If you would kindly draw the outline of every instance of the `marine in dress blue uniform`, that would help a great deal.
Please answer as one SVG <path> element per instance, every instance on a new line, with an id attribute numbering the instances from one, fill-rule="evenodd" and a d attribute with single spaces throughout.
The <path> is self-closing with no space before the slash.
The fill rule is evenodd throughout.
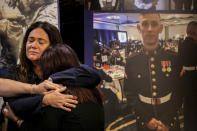
<path id="1" fill-rule="evenodd" d="M 127 103 L 130 105 L 131 109 L 135 112 L 137 121 L 137 127 L 139 131 L 145 131 L 149 130 L 146 125 L 152 118 L 156 118 L 169 127 L 173 131 L 179 131 L 179 124 L 177 111 L 179 110 L 182 103 L 181 98 L 181 86 L 179 80 L 179 73 L 181 68 L 178 64 L 177 57 L 175 53 L 170 51 L 166 51 L 160 47 L 152 52 L 150 52 L 143 50 L 139 53 L 132 57 L 128 59 L 125 70 L 128 78 L 125 83 L 126 85 L 125 89 L 127 98 Z"/>
<path id="2" fill-rule="evenodd" d="M 160 14 L 140 14 L 139 18 L 140 22 L 137 26 L 138 31 L 142 35 L 143 47 L 141 51 L 130 58 L 127 59 L 125 70 L 126 77 L 125 82 L 125 93 L 127 98 L 128 108 L 130 111 L 135 113 L 136 117 L 136 123 L 138 131 L 160 130 L 165 131 L 180 131 L 177 113 L 182 103 L 181 87 L 179 74 L 181 67 L 178 61 L 177 55 L 173 52 L 167 51 L 160 47 L 159 39 L 159 35 L 162 31 L 163 27 L 160 21 Z"/>

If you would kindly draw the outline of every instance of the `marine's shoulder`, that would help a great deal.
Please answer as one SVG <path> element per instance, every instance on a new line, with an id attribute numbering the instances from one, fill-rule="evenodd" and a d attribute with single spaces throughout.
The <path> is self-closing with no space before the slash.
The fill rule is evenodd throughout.
<path id="1" fill-rule="evenodd" d="M 166 56 L 177 56 L 177 52 L 171 51 L 173 50 L 161 49 L 160 54 Z"/>
<path id="2" fill-rule="evenodd" d="M 142 54 L 142 52 L 138 52 L 134 53 L 130 56 L 128 56 L 127 60 L 130 60 L 135 59 L 141 56 Z"/>

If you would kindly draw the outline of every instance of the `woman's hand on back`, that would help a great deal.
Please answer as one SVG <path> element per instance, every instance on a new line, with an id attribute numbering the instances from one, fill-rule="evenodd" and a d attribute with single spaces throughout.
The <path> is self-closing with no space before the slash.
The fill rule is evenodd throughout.
<path id="1" fill-rule="evenodd" d="M 66 90 L 65 86 L 64 88 L 58 89 L 57 90 L 50 93 L 48 93 L 44 96 L 43 100 L 42 104 L 43 102 L 43 106 L 51 106 L 55 108 L 59 108 L 64 110 L 67 111 L 71 111 L 71 108 L 75 108 L 76 106 L 77 103 L 78 105 L 77 97 L 72 95 L 64 94 L 62 94 L 60 93 Z"/>
<path id="2" fill-rule="evenodd" d="M 32 85 L 31 94 L 45 94 L 49 91 L 52 92 L 50 91 L 54 91 L 58 89 L 64 88 L 62 85 L 56 84 L 50 81 L 50 80 L 46 80 L 44 81 L 38 85 Z"/>

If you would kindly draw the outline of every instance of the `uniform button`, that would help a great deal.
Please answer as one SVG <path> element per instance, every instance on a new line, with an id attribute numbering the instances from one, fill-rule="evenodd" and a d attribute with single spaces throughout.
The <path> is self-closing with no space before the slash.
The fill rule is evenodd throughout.
<path id="1" fill-rule="evenodd" d="M 154 71 L 152 71 L 152 75 L 155 75 L 157 73 Z"/>
<path id="2" fill-rule="evenodd" d="M 174 116 L 174 120 L 177 120 L 176 116 L 175 118 Z"/>
<path id="3" fill-rule="evenodd" d="M 169 74 L 166 74 L 166 77 L 169 77 Z"/>
<path id="4" fill-rule="evenodd" d="M 156 78 L 152 78 L 152 82 L 156 82 Z"/>
<path id="5" fill-rule="evenodd" d="M 158 88 L 156 87 L 158 86 L 154 85 L 152 87 L 154 90 Z"/>
<path id="6" fill-rule="evenodd" d="M 168 67 L 167 70 L 167 72 L 171 72 L 172 68 L 171 70 L 171 67 Z"/>
<path id="7" fill-rule="evenodd" d="M 141 78 L 141 75 L 139 74 L 136 76 L 139 78 Z"/>
<path id="8" fill-rule="evenodd" d="M 154 60 L 154 57 L 151 57 L 150 60 L 152 62 L 154 62 L 155 58 Z"/>
<path id="9" fill-rule="evenodd" d="M 158 95 L 156 94 L 158 93 L 154 92 L 152 94 L 154 97 Z"/>
<path id="10" fill-rule="evenodd" d="M 154 69 L 155 67 L 155 65 L 153 64 L 151 64 L 151 68 Z"/>

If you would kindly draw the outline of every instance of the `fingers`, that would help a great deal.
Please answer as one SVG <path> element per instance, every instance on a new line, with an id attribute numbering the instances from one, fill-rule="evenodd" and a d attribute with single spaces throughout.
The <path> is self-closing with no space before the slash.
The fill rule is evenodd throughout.
<path id="1" fill-rule="evenodd" d="M 56 108 L 60 108 L 67 111 L 70 111 L 71 109 L 76 107 L 76 104 L 78 104 L 77 97 L 71 95 L 63 94 L 60 93 L 56 91 L 55 92 L 48 94 L 44 96 L 43 101 L 44 106 L 47 105 L 45 106 L 49 105 Z M 66 89 L 59 89 L 59 91 L 64 90 Z"/>
<path id="2" fill-rule="evenodd" d="M 56 84 L 48 80 L 43 81 L 45 82 L 45 89 L 46 89 L 49 90 L 47 89 L 54 90 L 60 89 L 64 86 L 57 84 Z"/>
<path id="3" fill-rule="evenodd" d="M 163 126 L 163 123 L 161 121 L 157 121 L 157 123 L 159 126 Z"/>
<path id="4" fill-rule="evenodd" d="M 66 87 L 62 87 L 64 88 L 57 89 L 56 92 L 62 92 L 66 90 Z"/>
<path id="5" fill-rule="evenodd" d="M 70 112 L 71 110 L 71 109 L 64 106 L 61 106 L 60 109 Z"/>
<path id="6" fill-rule="evenodd" d="M 73 99 L 67 99 L 65 100 L 66 102 L 64 103 L 74 104 L 78 104 L 78 101 Z"/>
<path id="7" fill-rule="evenodd" d="M 158 126 L 156 131 L 162 131 L 162 128 L 164 127 Z"/>
<path id="8" fill-rule="evenodd" d="M 68 105 L 69 107 L 73 107 L 76 108 L 74 107 L 76 103 L 77 104 L 78 104 L 77 97 L 72 95 L 69 95 L 65 94 L 64 96 L 64 100 L 63 104 L 67 104 L 66 107 Z M 72 105 L 74 104 L 74 106 Z M 71 106 L 69 106 L 69 105 L 70 105 Z"/>
<path id="9" fill-rule="evenodd" d="M 52 82 L 49 80 L 45 80 L 45 81 L 41 83 L 38 85 L 34 86 L 33 90 L 34 92 L 32 93 L 36 94 L 40 94 L 45 93 L 45 95 L 47 91 L 51 90 L 55 90 L 63 88 L 63 86 L 58 84 L 56 84 Z"/>
<path id="10" fill-rule="evenodd" d="M 76 108 L 76 105 L 68 103 L 64 103 L 60 108 L 66 111 L 70 112 L 71 110 L 71 108 Z"/>
<path id="11" fill-rule="evenodd" d="M 66 107 L 76 108 L 76 105 L 68 103 L 64 103 L 63 106 Z"/>

